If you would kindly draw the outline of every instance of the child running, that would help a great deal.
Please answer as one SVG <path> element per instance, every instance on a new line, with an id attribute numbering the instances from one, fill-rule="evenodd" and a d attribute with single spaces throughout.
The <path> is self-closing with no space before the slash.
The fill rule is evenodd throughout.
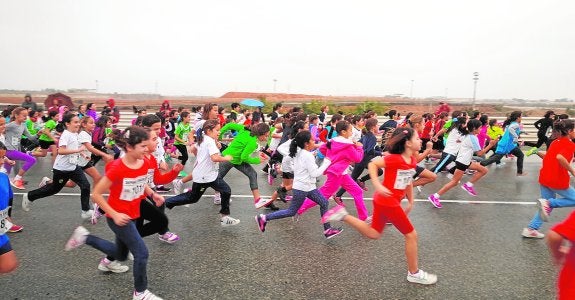
<path id="1" fill-rule="evenodd" d="M 5 145 L 7 149 L 6 156 L 8 159 L 16 161 L 23 161 L 24 163 L 14 178 L 10 181 L 12 186 L 21 190 L 25 189 L 23 177 L 26 172 L 36 163 L 36 159 L 30 155 L 20 151 L 22 135 L 25 135 L 28 139 L 33 140 L 36 138 L 29 133 L 26 127 L 25 122 L 28 116 L 27 110 L 22 107 L 17 107 L 12 112 L 11 122 L 6 125 L 5 137 L 6 143 Z M 4 168 L 9 175 L 13 165 L 5 162 Z"/>
<path id="2" fill-rule="evenodd" d="M 335 131 L 339 134 L 330 141 L 319 148 L 320 152 L 331 161 L 331 165 L 325 172 L 327 177 L 326 181 L 320 190 L 323 196 L 328 199 L 341 187 L 351 194 L 354 200 L 358 215 L 360 220 L 366 220 L 369 215 L 363 199 L 363 190 L 353 178 L 348 174 L 348 169 L 351 163 L 359 163 L 363 158 L 364 153 L 362 144 L 358 142 L 354 142 L 350 139 L 353 132 L 352 125 L 346 121 L 338 121 L 335 127 Z M 298 211 L 300 215 L 310 208 L 317 204 L 310 200 L 306 200 Z"/>
<path id="3" fill-rule="evenodd" d="M 323 217 L 328 208 L 328 202 L 324 196 L 319 192 L 316 186 L 316 178 L 320 176 L 328 167 L 331 163 L 327 157 L 323 161 L 322 166 L 318 167 L 315 163 L 315 159 L 313 155 L 310 151 L 315 149 L 315 140 L 309 131 L 305 130 L 297 133 L 290 144 L 289 156 L 294 159 L 294 171 L 293 198 L 288 209 L 280 210 L 266 215 L 262 214 L 255 217 L 255 219 L 261 232 L 265 232 L 267 222 L 271 220 L 284 218 L 294 216 L 307 198 L 320 205 L 320 213 Z M 328 222 L 324 222 L 324 236 L 329 239 L 340 234 L 343 230 L 332 228 Z"/>
<path id="4" fill-rule="evenodd" d="M 491 140 L 488 146 L 482 149 L 477 138 L 477 134 L 479 134 L 482 124 L 480 120 L 472 119 L 468 121 L 466 126 L 459 123 L 457 130 L 461 135 L 461 145 L 455 161 L 455 165 L 453 175 L 450 182 L 446 184 L 436 193 L 429 196 L 428 199 L 436 208 L 443 208 L 439 197 L 457 185 L 465 173 L 467 169 L 476 171 L 468 182 L 460 186 L 472 196 L 478 196 L 474 188 L 474 184 L 485 175 L 487 174 L 488 169 L 476 162 L 472 162 L 473 155 L 481 156 L 494 146 L 497 142 L 497 140 Z"/>
<path id="5" fill-rule="evenodd" d="M 343 206 L 337 206 L 329 210 L 322 218 L 322 222 L 337 221 L 342 221 L 351 226 L 365 236 L 372 239 L 380 239 L 386 222 L 390 222 L 405 236 L 405 251 L 408 268 L 407 280 L 414 283 L 425 284 L 434 284 L 437 280 L 437 276 L 419 269 L 418 264 L 417 234 L 407 215 L 412 210 L 414 201 L 412 183 L 412 177 L 415 172 L 416 161 L 415 157 L 421 147 L 421 141 L 412 128 L 398 128 L 393 133 L 387 144 L 387 148 L 390 154 L 373 160 L 368 166 L 372 183 L 376 191 L 374 195 L 373 206 L 374 204 L 373 219 L 371 225 L 350 215 Z M 383 183 L 379 182 L 377 172 L 378 168 L 384 168 L 384 176 Z M 407 195 L 408 204 L 404 211 L 400 205 L 401 200 Z"/>
<path id="6" fill-rule="evenodd" d="M 93 212 L 90 208 L 90 184 L 86 177 L 82 168 L 78 165 L 80 156 L 87 147 L 81 145 L 78 139 L 78 133 L 80 126 L 80 121 L 78 117 L 73 114 L 69 113 L 63 116 L 62 121 L 66 128 L 59 139 L 58 153 L 53 166 L 53 178 L 52 182 L 37 189 L 24 194 L 22 202 L 22 210 L 29 211 L 32 205 L 32 202 L 38 199 L 48 197 L 56 194 L 64 187 L 68 180 L 75 182 L 80 188 L 81 193 L 80 197 L 81 201 L 81 218 L 88 219 L 92 217 Z"/>
<path id="7" fill-rule="evenodd" d="M 569 118 L 555 122 L 553 129 L 553 137 L 554 139 L 546 153 L 539 151 L 543 159 L 539 175 L 539 179 L 541 198 L 537 202 L 539 208 L 532 219 L 527 228 L 523 229 L 522 236 L 528 238 L 543 238 L 545 234 L 538 232 L 542 225 L 543 221 L 548 221 L 549 215 L 554 208 L 567 207 L 571 207 L 575 206 L 575 189 L 570 186 L 570 174 L 575 176 L 575 171 L 571 163 L 574 157 L 575 145 L 572 140 L 575 138 L 575 122 Z M 557 198 L 558 194 L 562 198 Z"/>
<path id="8" fill-rule="evenodd" d="M 571 214 L 562 222 L 554 226 L 549 232 L 547 239 L 547 244 L 553 258 L 555 265 L 561 268 L 557 282 L 557 299 L 562 300 L 575 299 L 575 286 L 573 282 L 575 278 L 575 247 L 572 246 L 575 242 L 575 212 L 571 212 Z M 565 242 L 571 242 L 571 247 L 564 246 Z"/>
<path id="9" fill-rule="evenodd" d="M 13 198 L 13 192 L 7 175 L 0 172 L 0 273 L 8 273 L 14 271 L 18 265 L 18 260 L 14 251 L 11 246 L 7 233 L 13 225 L 11 224 L 9 214 L 11 209 Z"/>
<path id="10" fill-rule="evenodd" d="M 222 227 L 237 225 L 240 221 L 229 216 L 230 212 L 229 205 L 231 194 L 231 188 L 223 179 L 219 174 L 219 162 L 232 162 L 233 156 L 229 155 L 222 156 L 216 143 L 220 132 L 219 120 L 215 119 L 206 120 L 199 132 L 197 144 L 198 145 L 196 161 L 192 172 L 193 182 L 192 189 L 186 192 L 167 199 L 165 204 L 167 208 L 171 209 L 176 206 L 199 202 L 198 201 L 208 187 L 220 192 L 221 196 L 221 207 L 220 212 L 221 216 L 220 223 Z"/>
<path id="11" fill-rule="evenodd" d="M 110 257 L 122 261 L 128 257 L 128 251 L 132 253 L 134 257 L 133 269 L 134 285 L 133 299 L 162 299 L 148 291 L 147 272 L 148 250 L 136 227 L 136 221 L 140 216 L 140 203 L 147 195 L 151 196 L 155 202 L 160 204 L 164 202 L 164 198 L 147 186 L 148 170 L 149 166 L 144 160 L 144 156 L 148 151 L 149 134 L 143 129 L 132 125 L 119 135 L 114 137 L 116 144 L 125 151 L 125 156 L 111 163 L 106 166 L 105 174 L 94 188 L 93 199 L 106 213 L 108 225 L 116 237 L 115 244 L 90 234 L 83 226 L 77 227 L 64 247 L 66 251 L 78 248 L 85 243 L 103 252 Z M 108 190 L 110 194 L 107 201 L 103 196 Z M 100 263 L 105 265 L 106 261 L 102 259 Z"/>

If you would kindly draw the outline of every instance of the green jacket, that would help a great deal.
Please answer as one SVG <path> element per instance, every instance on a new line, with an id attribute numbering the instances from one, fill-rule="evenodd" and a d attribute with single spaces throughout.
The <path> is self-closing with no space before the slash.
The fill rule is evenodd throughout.
<path id="1" fill-rule="evenodd" d="M 235 123 L 228 123 L 221 129 L 219 138 L 223 137 L 223 134 L 230 130 L 234 130 L 238 132 L 236 136 L 233 140 L 228 146 L 222 153 L 222 155 L 230 155 L 234 158 L 231 161 L 232 164 L 238 165 L 243 163 L 254 164 L 259 164 L 261 161 L 259 156 L 253 157 L 251 156 L 258 148 L 257 136 L 252 136 L 250 131 L 245 129 L 243 125 Z"/>

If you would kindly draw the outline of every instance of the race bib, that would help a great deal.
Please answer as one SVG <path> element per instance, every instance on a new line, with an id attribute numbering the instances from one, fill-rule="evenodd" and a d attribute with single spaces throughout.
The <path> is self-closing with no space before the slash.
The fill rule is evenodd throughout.
<path id="1" fill-rule="evenodd" d="M 188 134 L 186 133 L 185 132 L 182 136 L 182 140 L 185 142 L 188 142 Z"/>
<path id="2" fill-rule="evenodd" d="M 20 142 L 21 138 L 20 140 L 20 137 L 13 136 L 11 139 L 11 145 L 16 146 L 18 146 Z"/>
<path id="3" fill-rule="evenodd" d="M 77 165 L 79 161 L 79 155 L 77 154 L 73 154 L 69 155 L 68 159 L 70 164 Z"/>
<path id="4" fill-rule="evenodd" d="M 403 190 L 405 190 L 408 185 L 412 182 L 412 178 L 415 173 L 415 170 L 411 169 L 409 170 L 398 170 L 396 175 L 396 179 L 394 185 L 394 189 Z"/>
<path id="5" fill-rule="evenodd" d="M 148 180 L 148 174 L 134 178 L 124 178 L 122 187 L 122 191 L 120 196 L 120 200 L 127 201 L 132 201 L 137 199 L 143 195 L 146 184 Z"/>
<path id="6" fill-rule="evenodd" d="M 149 169 L 148 171 L 148 175 L 147 175 L 148 180 L 147 181 L 148 185 L 153 186 L 153 181 L 155 169 Z"/>
<path id="7" fill-rule="evenodd" d="M 0 212 L 0 235 L 4 235 L 12 226 L 13 225 L 8 219 L 8 211 L 10 207 L 8 207 L 1 211 Z"/>

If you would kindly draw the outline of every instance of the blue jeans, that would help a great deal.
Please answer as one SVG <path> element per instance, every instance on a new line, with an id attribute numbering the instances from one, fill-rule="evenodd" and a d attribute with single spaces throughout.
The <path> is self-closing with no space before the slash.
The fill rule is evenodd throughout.
<path id="1" fill-rule="evenodd" d="M 119 226 L 114 223 L 113 219 L 109 218 L 106 218 L 109 226 L 116 236 L 115 244 L 108 241 L 92 235 L 87 236 L 86 244 L 105 253 L 107 256 L 115 258 L 117 260 L 122 261 L 126 259 L 128 254 L 128 250 L 133 254 L 134 258 L 133 267 L 134 287 L 137 292 L 144 292 L 147 288 L 147 272 L 148 250 L 136 227 L 136 222 L 130 221 L 126 226 Z"/>
<path id="2" fill-rule="evenodd" d="M 266 221 L 294 216 L 307 198 L 309 198 L 320 206 L 320 214 L 322 217 L 328 209 L 328 202 L 322 194 L 316 189 L 307 192 L 295 189 L 292 189 L 293 197 L 290 203 L 290 206 L 286 209 L 277 211 L 266 215 Z M 331 228 L 329 222 L 323 224 L 325 230 Z"/>
<path id="3" fill-rule="evenodd" d="M 570 207 L 575 207 L 575 189 L 571 187 L 561 190 L 557 189 L 553 189 L 540 185 L 541 197 L 548 200 L 551 208 Z M 540 216 L 539 210 L 535 214 L 528 227 L 532 229 L 538 230 L 541 226 L 543 222 Z M 555 198 L 557 194 L 564 198 Z"/>

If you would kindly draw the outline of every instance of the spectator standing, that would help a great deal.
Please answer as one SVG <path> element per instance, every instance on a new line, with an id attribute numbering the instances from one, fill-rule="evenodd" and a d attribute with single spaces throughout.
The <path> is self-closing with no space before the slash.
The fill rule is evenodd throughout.
<path id="1" fill-rule="evenodd" d="M 31 94 L 26 94 L 24 98 L 24 102 L 21 105 L 21 107 L 23 107 L 27 109 L 31 109 L 35 111 L 37 111 L 37 105 L 33 100 L 31 96 Z"/>

